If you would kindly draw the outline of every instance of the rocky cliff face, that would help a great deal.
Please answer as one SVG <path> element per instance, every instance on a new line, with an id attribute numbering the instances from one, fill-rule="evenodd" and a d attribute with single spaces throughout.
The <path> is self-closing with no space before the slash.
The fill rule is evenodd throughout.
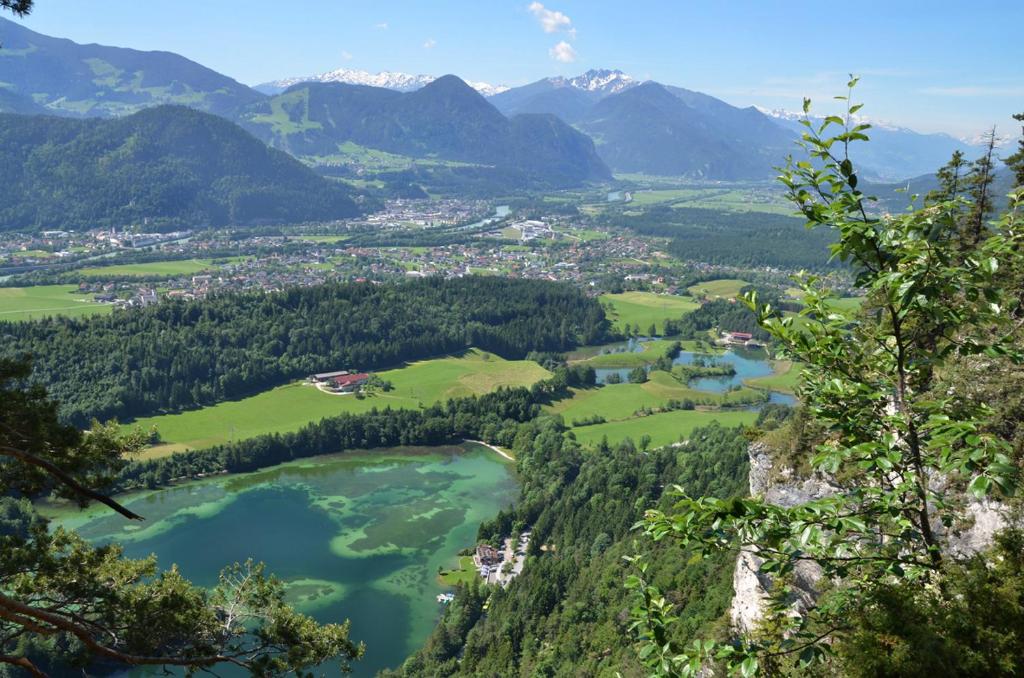
<path id="1" fill-rule="evenodd" d="M 775 468 L 768 447 L 761 443 L 753 443 L 748 450 L 750 467 L 749 474 L 750 496 L 758 496 L 775 505 L 789 507 L 834 494 L 840 489 L 826 476 L 817 473 L 807 477 L 799 477 L 789 468 Z M 945 540 L 945 550 L 954 557 L 969 556 L 992 545 L 994 535 L 1009 525 L 1008 506 L 996 500 L 967 498 L 964 510 L 966 518 L 963 523 L 945 531 L 940 525 L 932 526 Z M 772 578 L 758 571 L 762 561 L 753 550 L 742 550 L 738 557 L 733 579 L 734 596 L 730 610 L 732 625 L 738 633 L 747 633 L 755 629 L 763 614 Z M 793 584 L 792 614 L 800 614 L 807 609 L 816 596 L 816 585 L 821 577 L 821 570 L 815 564 L 803 562 L 796 567 Z"/>

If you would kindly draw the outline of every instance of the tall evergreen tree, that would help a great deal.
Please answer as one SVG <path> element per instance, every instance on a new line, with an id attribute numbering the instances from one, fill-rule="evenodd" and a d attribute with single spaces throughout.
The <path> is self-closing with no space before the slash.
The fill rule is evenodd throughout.
<path id="1" fill-rule="evenodd" d="M 966 179 L 966 187 L 972 203 L 963 228 L 962 239 L 964 245 L 969 249 L 981 241 L 987 229 L 986 222 L 994 212 L 993 198 L 991 194 L 992 184 L 995 178 L 995 158 L 996 136 L 994 127 L 986 136 L 985 153 L 971 164 L 970 171 Z"/>
<path id="2" fill-rule="evenodd" d="M 926 197 L 926 202 L 930 204 L 952 200 L 958 197 L 963 189 L 965 169 L 967 165 L 963 151 L 957 150 L 952 155 L 950 161 L 935 173 L 939 183 L 939 187 L 929 192 Z"/>
<path id="3" fill-rule="evenodd" d="M 1024 125 L 1022 125 L 1021 133 L 1021 137 L 1018 141 L 1017 151 L 1012 155 L 1005 159 L 1006 163 L 1014 173 L 1015 176 L 1014 187 L 1020 187 L 1024 186 Z M 1024 113 L 1018 113 L 1013 116 L 1014 120 L 1024 123 Z"/>

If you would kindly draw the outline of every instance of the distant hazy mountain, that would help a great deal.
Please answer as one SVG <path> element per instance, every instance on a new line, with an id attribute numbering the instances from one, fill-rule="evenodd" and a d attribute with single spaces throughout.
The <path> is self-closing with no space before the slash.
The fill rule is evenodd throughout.
<path id="1" fill-rule="evenodd" d="M 593 70 L 573 78 L 553 77 L 509 90 L 490 99 L 504 114 L 551 113 L 573 124 L 596 140 L 598 154 L 615 171 L 690 176 L 694 178 L 725 180 L 769 178 L 772 164 L 779 162 L 793 135 L 756 110 L 737 108 L 704 94 L 651 82 L 641 83 L 618 70 Z"/>
<path id="2" fill-rule="evenodd" d="M 260 99 L 264 96 L 227 77 L 176 54 L 156 51 L 150 52 L 91 44 L 85 45 L 36 33 L 15 22 L 0 17 L 0 89 L 30 100 L 54 114 L 73 116 L 108 116 L 121 115 L 164 103 L 177 103 L 213 113 L 225 113 Z M 9 112 L 15 107 L 1 104 Z"/>
<path id="3" fill-rule="evenodd" d="M 150 229 L 337 219 L 355 215 L 360 212 L 348 186 L 322 178 L 290 156 L 267 146 L 234 124 L 222 118 L 180 106 L 160 106 L 118 119 L 74 119 L 50 116 L 0 114 L 0 229 L 81 228 L 136 225 Z"/>
<path id="4" fill-rule="evenodd" d="M 409 157 L 491 166 L 521 173 L 523 179 L 550 185 L 573 185 L 585 180 L 609 178 L 609 171 L 596 154 L 591 140 L 553 115 L 525 115 L 506 118 L 480 94 L 457 77 L 448 74 L 415 91 L 404 93 L 382 88 L 338 83 L 300 83 L 267 101 L 249 107 L 240 118 L 241 124 L 265 141 L 294 155 L 329 158 L 347 144 Z"/>
<path id="5" fill-rule="evenodd" d="M 573 78 L 551 77 L 494 95 L 489 100 L 507 116 L 522 113 L 552 113 L 594 137 L 600 155 L 613 170 L 677 174 L 709 179 L 758 179 L 773 176 L 772 166 L 782 162 L 803 130 L 794 114 L 751 107 L 739 108 L 705 94 L 678 87 L 648 83 L 642 84 L 619 70 L 593 70 Z M 855 145 L 856 158 L 865 176 L 886 182 L 930 173 L 947 161 L 954 150 L 963 150 L 971 158 L 981 150 L 945 134 L 921 134 L 909 129 L 879 126 L 871 130 L 871 143 Z M 660 86 L 687 107 L 678 106 L 652 86 Z"/>
<path id="6" fill-rule="evenodd" d="M 782 150 L 791 139 L 791 134 L 776 126 L 752 109 L 738 109 L 706 96 L 691 105 L 665 87 L 653 82 L 648 82 L 602 99 L 577 123 L 578 127 L 594 138 L 599 155 L 616 171 L 689 176 L 694 178 L 718 180 L 768 179 L 773 164 L 778 162 Z"/>
<path id="7" fill-rule="evenodd" d="M 437 79 L 435 76 L 421 74 L 417 75 L 386 71 L 375 73 L 359 70 L 341 68 L 317 75 L 305 77 L 293 77 L 260 84 L 254 88 L 263 93 L 271 95 L 278 94 L 297 84 L 305 82 L 336 82 L 348 84 L 372 86 L 406 92 L 417 90 Z M 480 82 L 465 81 L 484 96 L 491 96 L 507 90 L 507 87 Z"/>
<path id="8" fill-rule="evenodd" d="M 589 71 L 579 76 L 568 78 L 559 76 L 547 78 L 493 95 L 490 100 L 501 111 L 507 115 L 523 113 L 550 113 L 572 123 L 585 117 L 594 104 L 606 96 L 618 93 L 639 84 L 636 80 L 620 71 L 603 69 Z"/>
<path id="9" fill-rule="evenodd" d="M 916 195 L 922 198 L 939 186 L 938 177 L 933 173 L 930 173 L 900 181 L 887 183 L 877 182 L 868 182 L 861 187 L 865 193 L 877 198 L 879 208 L 894 213 L 902 211 L 907 207 L 911 196 Z M 990 191 L 997 211 L 1005 209 L 1007 202 L 1006 196 L 1014 189 L 1015 175 L 1007 168 L 1003 166 L 997 169 Z"/>
<path id="10" fill-rule="evenodd" d="M 880 181 L 898 181 L 930 174 L 946 163 L 954 151 L 962 150 L 970 160 L 980 156 L 982 149 L 945 134 L 924 134 L 905 128 L 875 124 L 867 133 L 870 138 L 868 143 L 859 142 L 851 145 L 851 155 L 854 162 L 865 169 L 867 173 Z M 799 135 L 806 129 L 798 122 L 804 115 L 787 111 L 760 109 L 781 125 Z M 812 118 L 816 124 L 820 124 L 822 118 Z"/>

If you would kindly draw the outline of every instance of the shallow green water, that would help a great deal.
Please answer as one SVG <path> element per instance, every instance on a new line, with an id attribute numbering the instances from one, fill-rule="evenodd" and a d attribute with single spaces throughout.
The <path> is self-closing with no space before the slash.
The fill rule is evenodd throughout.
<path id="1" fill-rule="evenodd" d="M 127 506 L 146 517 L 146 523 L 133 525 L 105 510 L 60 514 L 57 521 L 96 543 L 119 541 L 129 557 L 142 557 L 154 552 L 163 568 L 177 562 L 184 574 L 200 585 L 212 585 L 222 565 L 251 558 L 267 563 L 269 570 L 289 583 L 289 597 L 301 609 L 323 622 L 352 620 L 352 638 L 365 641 L 368 650 L 352 675 L 372 675 L 381 668 L 397 665 L 429 636 L 440 610 L 435 597 L 442 589 L 436 578 L 438 568 L 455 565 L 457 550 L 474 543 L 478 524 L 515 500 L 516 485 L 509 466 L 487 449 L 473 445 L 460 447 L 404 449 L 314 458 L 248 474 L 215 478 L 127 498 Z"/>

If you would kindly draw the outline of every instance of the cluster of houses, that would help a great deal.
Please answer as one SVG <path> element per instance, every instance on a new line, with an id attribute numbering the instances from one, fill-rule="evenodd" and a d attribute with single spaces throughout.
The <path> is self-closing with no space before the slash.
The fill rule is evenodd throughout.
<path id="1" fill-rule="evenodd" d="M 370 373 L 357 373 L 344 370 L 338 371 L 312 374 L 308 380 L 321 388 L 336 393 L 355 393 L 360 391 L 370 382 Z"/>
<path id="2" fill-rule="evenodd" d="M 720 344 L 731 346 L 740 346 L 746 348 L 762 348 L 764 345 L 754 339 L 751 333 L 732 331 L 723 331 L 719 341 Z"/>
<path id="3" fill-rule="evenodd" d="M 499 550 L 487 544 L 481 544 L 476 547 L 473 558 L 473 562 L 479 573 L 486 583 L 505 586 L 522 571 L 530 538 L 530 532 L 523 532 L 515 543 L 509 538 L 504 539 L 504 550 Z"/>

